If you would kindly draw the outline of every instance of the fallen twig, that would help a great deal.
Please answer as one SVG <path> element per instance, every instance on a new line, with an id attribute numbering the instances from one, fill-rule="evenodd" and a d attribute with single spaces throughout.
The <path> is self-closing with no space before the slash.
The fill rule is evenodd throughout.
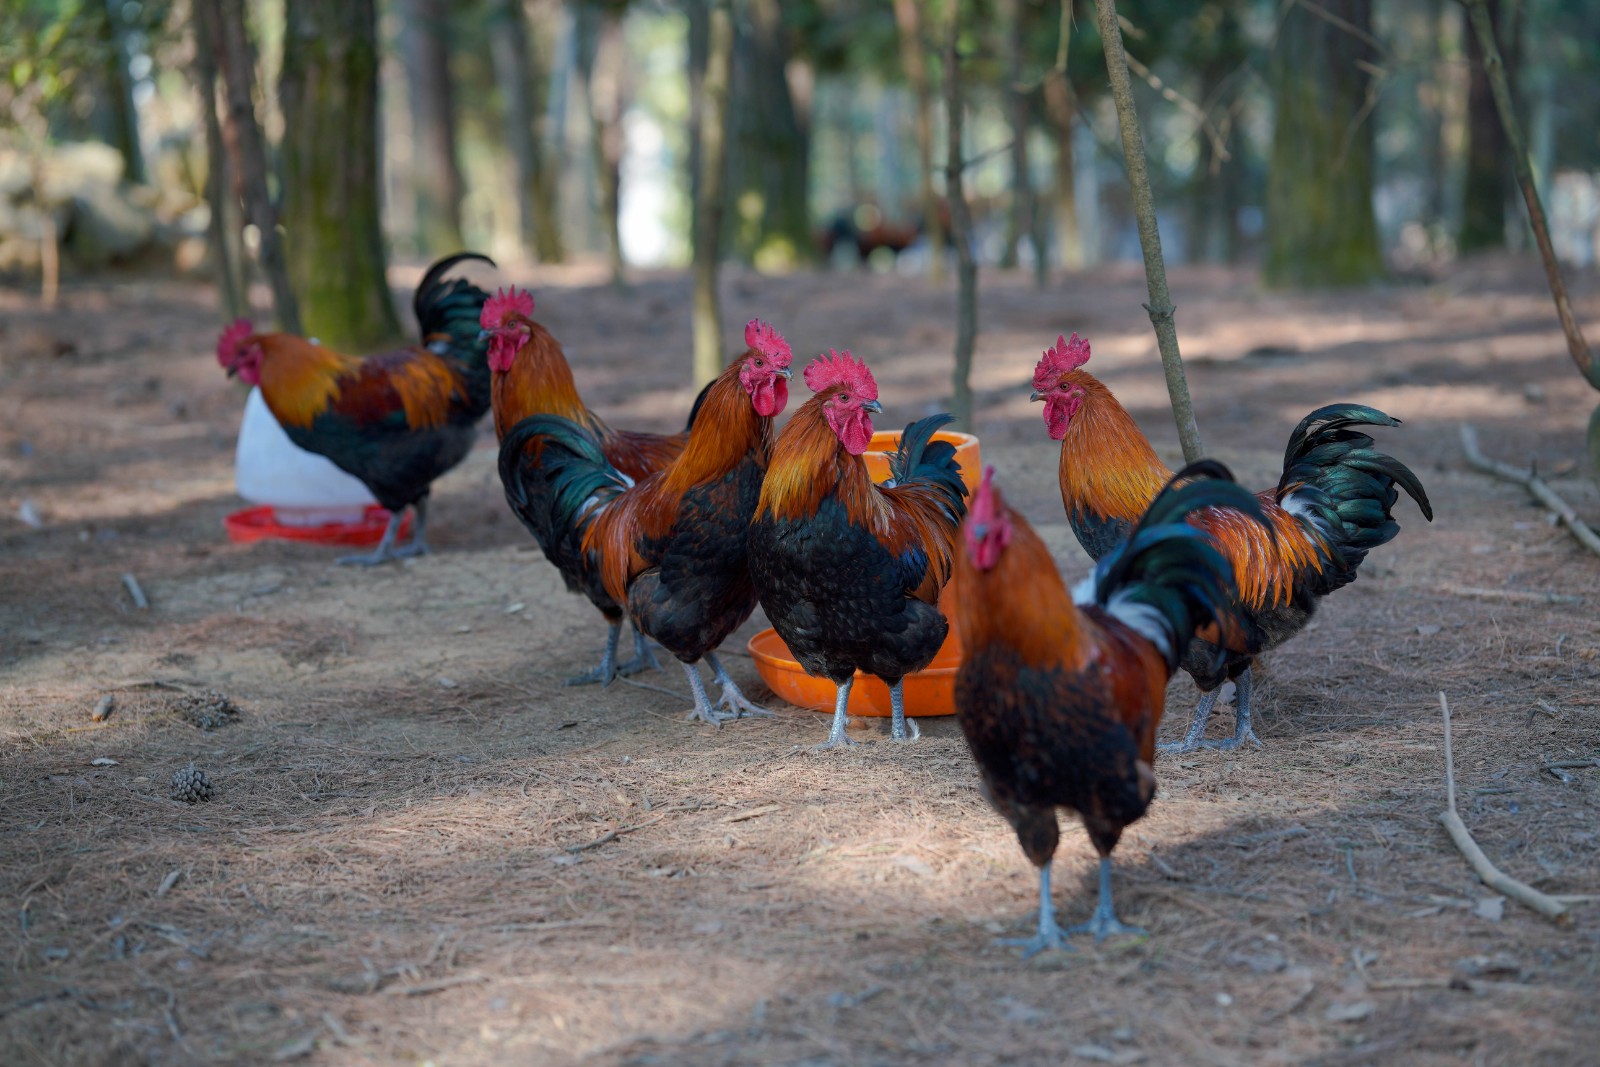
<path id="1" fill-rule="evenodd" d="M 482 975 L 459 975 L 402 987 L 393 987 L 384 991 L 387 994 L 397 996 L 421 996 L 464 985 L 481 983 L 489 981 L 489 977 Z"/>
<path id="2" fill-rule="evenodd" d="M 136 607 L 140 610 L 148 610 L 150 606 L 149 602 L 136 576 L 131 571 L 121 575 L 122 583 L 126 588 Z"/>
<path id="3" fill-rule="evenodd" d="M 589 842 L 566 846 L 564 851 L 574 854 L 594 849 L 619 839 L 619 835 L 616 830 L 612 830 Z"/>
<path id="4" fill-rule="evenodd" d="M 1547 762 L 1543 766 L 1545 770 L 1560 769 L 1576 769 L 1596 767 L 1600 767 L 1600 757 L 1583 759 Z"/>
<path id="5" fill-rule="evenodd" d="M 1570 915 L 1562 903 L 1499 871 L 1477 845 L 1457 812 L 1450 711 L 1445 693 L 1440 690 L 1439 695 L 1443 719 L 1448 809 L 1439 815 L 1452 840 L 1485 885 L 1559 923 L 1570 923 Z"/>
<path id="6" fill-rule="evenodd" d="M 1445 584 L 1438 587 L 1440 591 L 1450 595 L 1517 602 L 1524 602 L 1558 604 L 1582 604 L 1585 599 L 1583 595 L 1538 591 L 1528 591 L 1508 589 L 1499 589 Z"/>
<path id="7" fill-rule="evenodd" d="M 1521 470 L 1488 458 L 1480 450 L 1475 429 L 1469 424 L 1463 424 L 1459 430 L 1464 454 L 1470 466 L 1501 479 L 1521 484 L 1538 500 L 1556 514 L 1561 522 L 1578 541 L 1595 554 L 1600 555 L 1600 538 L 1554 490 L 1533 472 Z"/>

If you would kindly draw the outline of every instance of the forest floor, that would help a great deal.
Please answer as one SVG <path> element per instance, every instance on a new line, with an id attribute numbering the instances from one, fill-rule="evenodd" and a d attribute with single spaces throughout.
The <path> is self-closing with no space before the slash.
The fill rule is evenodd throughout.
<path id="1" fill-rule="evenodd" d="M 1264 295 L 1243 272 L 1178 271 L 1173 286 L 1199 420 L 1209 445 L 1250 484 L 1274 482 L 1287 434 L 1305 411 L 1336 398 L 1372 403 L 1406 420 L 1380 442 L 1421 474 L 1437 510 L 1431 526 L 1403 500 L 1400 533 L 1297 639 L 1258 667 L 1259 750 L 1160 757 L 1158 799 L 1117 851 L 1117 904 L 1150 934 L 1023 960 L 995 939 L 1030 932 L 1037 882 L 1008 828 L 984 803 L 953 719 L 926 719 L 920 743 L 890 744 L 880 720 L 857 720 L 858 748 L 815 754 L 827 719 L 774 701 L 779 717 L 712 729 L 683 722 L 689 690 L 676 666 L 603 691 L 560 684 L 596 658 L 604 629 L 591 607 L 566 593 L 503 503 L 489 438 L 437 487 L 430 558 L 370 571 L 335 567 L 330 548 L 226 540 L 241 390 L 216 368 L 213 294 L 195 284 L 114 281 L 70 286 L 53 313 L 13 290 L 0 294 L 0 1060 L 8 1064 L 1000 1064 L 1592 1064 L 1600 1034 L 1600 769 L 1546 767 L 1600 755 L 1600 567 L 1515 486 L 1488 480 L 1461 462 L 1457 426 L 1470 419 L 1492 456 L 1538 467 L 1591 522 L 1600 522 L 1600 490 L 1582 473 L 1583 426 L 1596 400 L 1571 367 L 1536 265 L 1510 258 L 1467 265 L 1439 278 L 1338 295 Z M 1137 272 L 1114 267 L 1036 290 L 1023 279 L 984 274 L 976 383 L 983 451 L 1075 580 L 1087 567 L 1059 510 L 1055 448 L 1027 396 L 1033 360 L 1061 330 L 1092 338 L 1095 370 L 1130 407 L 1169 461 L 1177 450 Z M 935 407 L 947 392 L 953 296 L 918 279 L 841 274 L 728 278 L 728 322 L 769 317 L 803 355 L 849 345 L 875 368 L 890 429 Z M 621 296 L 581 272 L 526 271 L 543 319 L 566 343 L 585 397 L 616 424 L 669 430 L 688 412 L 687 281 L 649 275 Z M 1446 838 L 1439 690 L 1450 695 L 1462 816 L 1493 861 L 1548 893 L 1587 896 L 1562 928 L 1485 889 Z M 1064 923 L 1085 919 L 1093 905 L 1094 853 L 1076 826 L 1064 827 L 1055 894 Z M 209 733 L 184 720 L 181 701 L 206 689 L 227 695 L 240 715 Z M 192 807 L 168 798 L 168 778 L 191 760 L 214 780 L 215 799 Z M 1577 279 L 1579 317 L 1600 337 L 1600 280 Z M 1163 736 L 1182 733 L 1195 692 L 1180 676 Z M 765 694 L 748 657 L 728 656 L 747 693 Z M 133 607 L 122 574 L 136 574 L 151 607 Z M 103 724 L 90 711 L 106 693 L 117 703 Z"/>

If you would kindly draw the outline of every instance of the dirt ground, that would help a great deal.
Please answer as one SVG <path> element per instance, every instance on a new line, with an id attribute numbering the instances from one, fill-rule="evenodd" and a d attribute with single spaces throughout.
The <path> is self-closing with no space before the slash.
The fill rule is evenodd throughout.
<path id="1" fill-rule="evenodd" d="M 215 366 L 213 295 L 192 283 L 76 284 L 51 314 L 17 291 L 0 292 L 0 1060 L 8 1064 L 395 1063 L 476 1064 L 1594 1064 L 1600 1009 L 1600 769 L 1546 767 L 1600 755 L 1600 567 L 1516 488 L 1467 470 L 1456 427 L 1470 419 L 1494 456 L 1539 467 L 1590 522 L 1600 521 L 1600 490 L 1577 469 L 1593 395 L 1573 373 L 1535 264 L 1505 259 L 1360 294 L 1262 295 L 1249 275 L 1214 270 L 1174 276 L 1181 334 L 1205 440 L 1250 483 L 1269 485 L 1299 416 L 1334 398 L 1370 402 L 1406 420 L 1381 443 L 1420 472 L 1437 509 L 1431 526 L 1403 502 L 1400 533 L 1302 636 L 1258 667 L 1261 750 L 1160 758 L 1158 800 L 1116 853 L 1121 916 L 1151 933 L 1024 961 L 993 941 L 1029 931 L 1037 883 L 1008 829 L 978 798 L 975 773 L 952 719 L 928 719 L 922 742 L 892 745 L 878 720 L 856 723 L 860 747 L 817 755 L 826 718 L 775 703 L 779 718 L 712 729 L 683 722 L 689 691 L 677 667 L 601 691 L 560 685 L 597 655 L 603 628 L 592 608 L 567 594 L 502 503 L 489 439 L 437 487 L 431 558 L 368 572 L 335 567 L 325 547 L 228 543 L 233 443 L 244 396 Z M 1137 273 L 1119 267 L 1035 290 L 1024 280 L 985 274 L 977 383 L 983 448 L 1074 579 L 1087 569 L 1059 510 L 1053 446 L 1026 394 L 1033 360 L 1060 330 L 1091 337 L 1095 363 L 1170 460 L 1177 452 Z M 891 429 L 937 406 L 947 389 L 953 296 L 915 279 L 820 274 L 728 279 L 729 321 L 769 317 L 802 354 L 848 345 L 874 365 Z M 521 270 L 501 278 L 535 286 L 541 316 L 566 342 L 587 400 L 618 424 L 664 430 L 688 412 L 687 281 L 649 276 L 620 296 L 582 273 Z M 1446 838 L 1439 689 L 1451 697 L 1462 816 L 1494 862 L 1547 893 L 1587 896 L 1562 928 L 1485 889 Z M 1062 921 L 1082 921 L 1093 906 L 1093 851 L 1069 825 L 1055 870 Z M 233 722 L 205 732 L 179 713 L 185 696 L 217 689 L 240 709 Z M 192 760 L 214 781 L 214 800 L 191 807 L 168 798 L 169 776 Z M 1576 279 L 1579 314 L 1600 337 L 1600 280 Z M 1195 693 L 1179 678 L 1164 736 L 1180 734 Z M 746 692 L 765 693 L 747 657 L 728 657 Z M 136 610 L 119 578 L 136 574 L 151 604 Z M 90 711 L 106 693 L 117 703 L 103 724 Z"/>

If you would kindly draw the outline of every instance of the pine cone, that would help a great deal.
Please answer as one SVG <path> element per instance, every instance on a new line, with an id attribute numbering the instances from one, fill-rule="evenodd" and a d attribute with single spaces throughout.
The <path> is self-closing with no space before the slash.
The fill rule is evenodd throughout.
<path id="1" fill-rule="evenodd" d="M 239 715 L 238 709 L 229 698 L 219 692 L 208 690 L 201 693 L 184 696 L 175 702 L 175 709 L 181 718 L 200 729 L 209 732 L 232 723 Z"/>
<path id="2" fill-rule="evenodd" d="M 191 762 L 173 775 L 170 784 L 172 798 L 192 804 L 210 800 L 213 792 L 212 784 L 206 774 Z"/>

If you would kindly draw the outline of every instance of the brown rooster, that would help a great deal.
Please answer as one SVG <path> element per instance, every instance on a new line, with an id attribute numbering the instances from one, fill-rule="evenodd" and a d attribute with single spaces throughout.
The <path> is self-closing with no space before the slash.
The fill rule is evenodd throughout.
<path id="1" fill-rule="evenodd" d="M 256 333 L 248 320 L 239 319 L 220 336 L 215 354 L 229 375 L 259 386 L 267 406 L 296 446 L 322 455 L 364 483 L 391 517 L 374 553 L 340 558 L 339 562 L 371 565 L 429 551 L 424 537 L 431 483 L 463 460 L 476 440 L 476 424 L 489 407 L 489 376 L 478 316 L 489 294 L 461 278 L 445 283 L 443 274 L 464 259 L 491 261 L 483 255 L 464 253 L 442 259 L 429 268 L 414 294 L 414 308 L 421 332 L 420 345 L 364 357 L 345 355 L 309 339 L 286 333 Z M 417 521 L 411 542 L 400 549 L 394 546 L 404 509 L 413 506 Z"/>
<path id="2" fill-rule="evenodd" d="M 490 297 L 483 306 L 480 322 L 489 345 L 488 362 L 492 377 L 492 407 L 497 438 L 503 439 L 513 426 L 532 415 L 553 415 L 569 420 L 597 439 L 606 461 L 627 478 L 637 481 L 666 466 L 684 450 L 689 431 L 668 435 L 616 430 L 583 404 L 561 344 L 543 325 L 533 320 L 534 300 L 530 292 L 513 288 Z M 577 529 L 553 523 L 549 485 L 541 472 L 542 438 L 532 437 L 520 453 L 501 453 L 500 474 L 510 506 L 563 578 L 569 592 L 585 594 L 608 623 L 608 636 L 600 665 L 566 680 L 568 685 L 607 684 L 618 674 L 627 675 L 658 664 L 643 635 L 634 629 L 634 657 L 620 664 L 615 662 L 624 608 L 606 592 L 596 573 L 584 563 Z"/>
<path id="3" fill-rule="evenodd" d="M 1191 521 L 1211 535 L 1233 568 L 1239 592 L 1238 610 L 1226 629 L 1203 633 L 1182 665 L 1203 693 L 1186 738 L 1161 750 L 1183 752 L 1203 746 L 1231 750 L 1248 741 L 1259 745 L 1251 726 L 1251 666 L 1256 656 L 1283 643 L 1305 627 L 1321 598 L 1353 581 L 1368 551 L 1392 540 L 1400 530 L 1391 513 L 1402 487 L 1431 521 L 1431 505 L 1417 477 L 1406 465 L 1373 447 L 1373 439 L 1355 427 L 1400 425 L 1398 420 L 1363 404 L 1329 404 L 1307 415 L 1290 436 L 1278 485 L 1257 495 L 1272 531 L 1227 510 L 1208 510 Z M 1120 542 L 1171 476 L 1130 415 L 1104 385 L 1082 367 L 1090 358 L 1090 345 L 1075 334 L 1044 353 L 1035 370 L 1032 399 L 1045 402 L 1044 418 L 1051 438 L 1061 441 L 1059 481 L 1067 516 L 1082 547 L 1097 560 Z M 1201 740 L 1224 681 L 1235 680 L 1236 731 L 1231 739 Z"/>
<path id="4" fill-rule="evenodd" d="M 584 426 L 556 415 L 536 415 L 520 421 L 501 441 L 502 477 L 531 446 L 543 447 L 538 473 L 555 528 L 576 531 L 582 562 L 616 604 L 624 605 L 636 626 L 682 662 L 696 703 L 689 717 L 717 725 L 743 714 L 767 714 L 744 697 L 715 654 L 722 641 L 751 615 L 758 601 L 747 563 L 746 535 L 772 451 L 772 420 L 786 405 L 791 354 L 788 345 L 772 326 L 754 320 L 746 328 L 747 349 L 705 391 L 682 452 L 663 468 L 636 483 L 607 461 L 600 437 Z M 695 665 L 704 658 L 722 689 L 718 710 L 712 706 Z M 514 507 L 527 506 L 515 480 L 507 483 Z"/>
<path id="5" fill-rule="evenodd" d="M 874 485 L 861 458 L 873 436 L 872 413 L 881 412 L 875 380 L 864 362 L 831 350 L 806 367 L 805 382 L 816 394 L 797 412 L 780 435 L 749 534 L 750 564 L 767 617 L 807 672 L 830 679 L 837 686 L 835 718 L 825 748 L 845 744 L 850 690 L 856 669 L 880 677 L 891 690 L 893 739 L 908 740 L 902 685 L 904 675 L 927 667 L 948 634 L 948 622 L 936 605 L 949 576 L 957 526 L 965 512 L 966 490 L 952 444 L 931 438 L 950 415 L 932 415 L 908 426 L 890 463 L 891 484 Z"/>
<path id="6" fill-rule="evenodd" d="M 1241 522 L 1262 521 L 1259 507 L 1219 463 L 1203 460 L 1183 470 L 1172 487 L 1160 492 L 1125 542 L 1107 552 L 1092 577 L 1071 597 L 1045 545 L 1022 515 L 1006 506 L 988 468 L 963 525 L 964 550 L 958 553 L 953 580 L 965 657 L 955 679 L 958 720 L 980 771 L 984 793 L 1015 830 L 1024 853 L 1039 870 L 1040 899 L 1037 934 L 1021 942 L 1027 955 L 1060 946 L 1066 933 L 1144 933 L 1117 920 L 1111 897 L 1111 855 L 1125 827 L 1143 816 L 1155 792 L 1154 743 L 1169 680 L 1199 627 L 1225 619 L 1234 593 L 1228 563 L 1202 533 L 1183 522 L 1191 512 L 1212 507 L 1236 508 Z M 1057 806 L 1078 812 L 1100 857 L 1099 904 L 1088 923 L 1064 931 L 1056 925 L 1050 887 L 1050 865 L 1059 841 Z"/>

